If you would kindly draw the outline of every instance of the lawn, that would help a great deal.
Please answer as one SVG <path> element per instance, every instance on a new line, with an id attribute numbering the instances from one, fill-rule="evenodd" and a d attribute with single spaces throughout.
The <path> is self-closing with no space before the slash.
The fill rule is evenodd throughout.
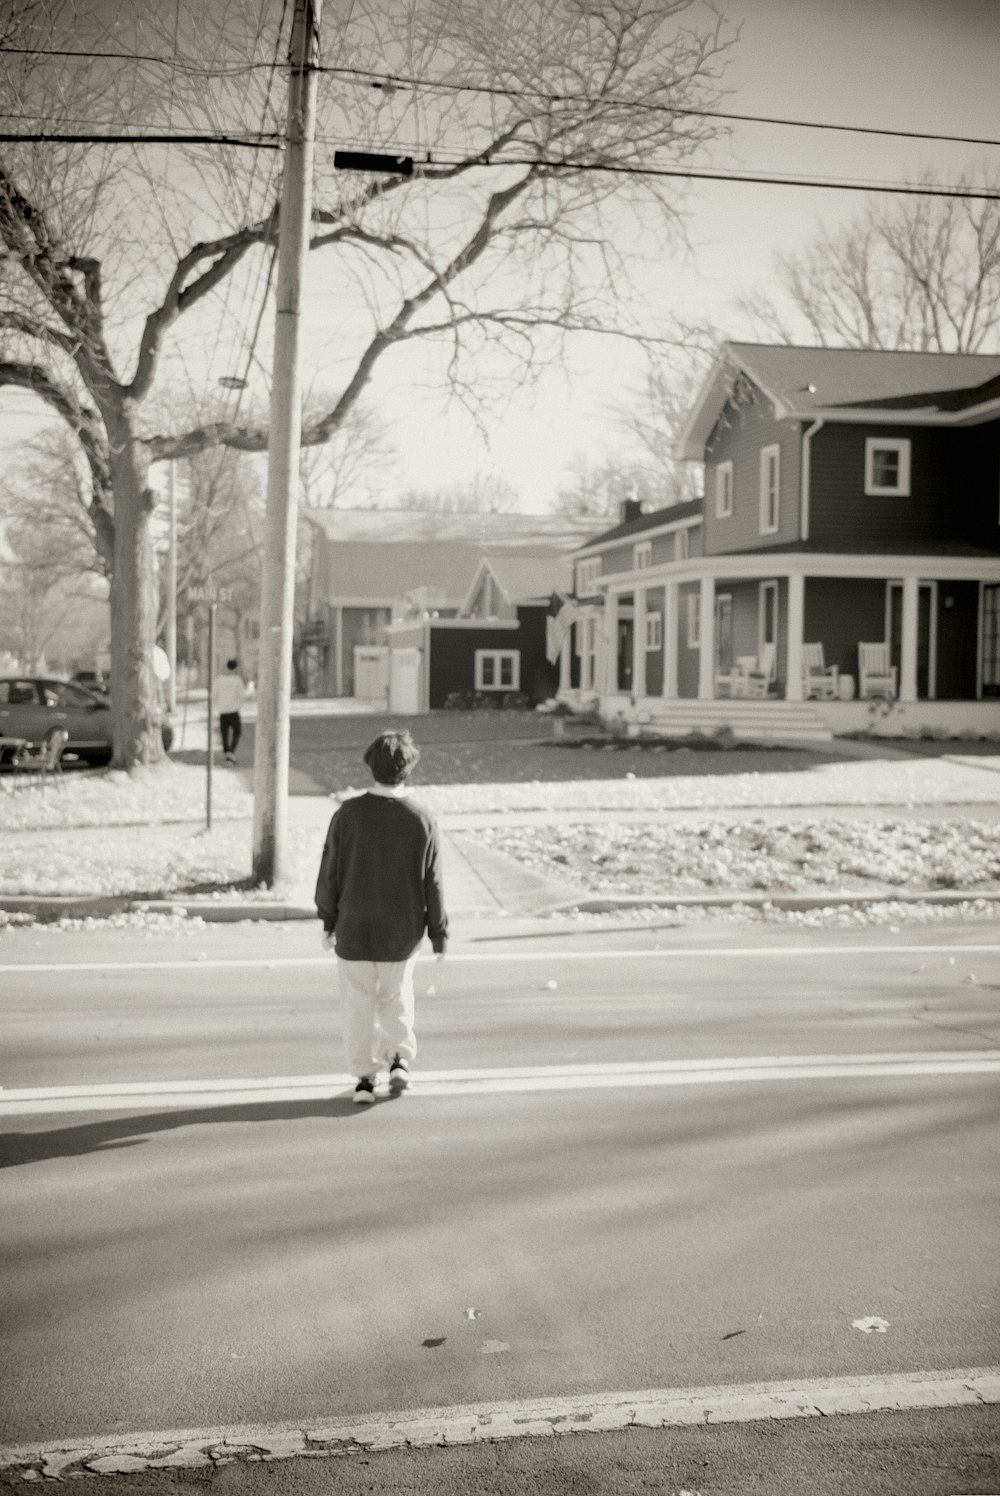
<path id="1" fill-rule="evenodd" d="M 529 712 L 438 712 L 414 718 L 293 718 L 291 725 L 291 762 L 329 792 L 366 785 L 369 777 L 361 756 L 374 735 L 388 727 L 408 727 L 421 748 L 421 760 L 413 784 L 462 785 L 622 779 L 626 774 L 643 779 L 756 772 L 795 772 L 814 768 L 817 764 L 845 762 L 848 756 L 834 746 L 821 750 L 742 745 L 723 750 L 710 741 L 698 747 L 682 742 L 641 746 L 636 740 L 616 739 L 605 744 L 553 739 L 552 719 Z"/>

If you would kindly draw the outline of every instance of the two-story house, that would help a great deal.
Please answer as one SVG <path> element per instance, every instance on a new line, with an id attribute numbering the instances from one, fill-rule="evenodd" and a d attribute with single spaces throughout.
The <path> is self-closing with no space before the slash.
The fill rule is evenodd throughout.
<path id="1" fill-rule="evenodd" d="M 681 457 L 704 465 L 704 497 L 697 503 L 629 516 L 575 552 L 578 615 L 561 659 L 560 692 L 568 700 L 597 699 L 604 715 L 704 727 L 771 720 L 774 736 L 816 736 L 863 726 L 875 694 L 899 703 L 908 727 L 1000 728 L 1000 357 L 726 343 L 698 396 L 681 439 Z"/>

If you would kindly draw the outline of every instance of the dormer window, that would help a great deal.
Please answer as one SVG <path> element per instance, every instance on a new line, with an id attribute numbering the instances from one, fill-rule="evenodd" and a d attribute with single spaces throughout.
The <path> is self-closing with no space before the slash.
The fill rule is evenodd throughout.
<path id="1" fill-rule="evenodd" d="M 730 460 L 719 464 L 715 471 L 715 495 L 716 517 L 722 518 L 731 516 L 733 511 L 733 465 Z"/>
<path id="2" fill-rule="evenodd" d="M 652 564 L 652 543 L 647 541 L 636 544 L 633 549 L 633 570 L 640 570 L 649 568 Z"/>
<path id="3" fill-rule="evenodd" d="M 579 561 L 576 568 L 576 594 L 578 598 L 593 596 L 598 592 L 598 580 L 601 574 L 601 557 L 596 557 L 585 560 Z"/>
<path id="4" fill-rule="evenodd" d="M 910 463 L 911 443 L 909 439 L 896 439 L 873 437 L 865 440 L 865 494 L 872 496 L 908 496 L 910 492 Z"/>

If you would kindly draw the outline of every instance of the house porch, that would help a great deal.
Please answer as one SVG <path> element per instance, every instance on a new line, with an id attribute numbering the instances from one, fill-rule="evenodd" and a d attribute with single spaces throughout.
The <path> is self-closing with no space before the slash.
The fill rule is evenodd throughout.
<path id="1" fill-rule="evenodd" d="M 799 730 L 807 735 L 871 728 L 875 716 L 868 701 L 859 700 L 859 642 L 882 643 L 894 674 L 893 730 L 988 731 L 1000 729 L 1000 558 L 833 555 L 793 552 L 699 558 L 604 579 L 604 608 L 583 610 L 562 648 L 559 696 L 571 704 L 596 704 L 604 717 L 685 724 L 678 731 L 717 726 L 753 723 L 754 736 L 786 736 L 775 707 L 808 706 Z M 808 701 L 803 676 L 803 645 L 823 644 L 825 665 L 832 666 L 824 700 Z M 767 667 L 756 677 L 753 703 L 729 701 L 736 661 L 748 658 Z"/>

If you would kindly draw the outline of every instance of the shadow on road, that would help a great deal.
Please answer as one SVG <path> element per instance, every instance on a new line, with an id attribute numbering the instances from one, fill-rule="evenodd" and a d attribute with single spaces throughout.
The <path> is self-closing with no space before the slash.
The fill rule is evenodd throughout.
<path id="1" fill-rule="evenodd" d="M 293 1121 L 312 1118 L 341 1119 L 360 1116 L 374 1109 L 356 1106 L 349 1092 L 323 1099 L 301 1101 L 252 1103 L 191 1109 L 182 1107 L 140 1116 L 123 1115 L 46 1131 L 0 1134 L 0 1169 L 93 1152 L 138 1146 L 146 1140 L 144 1135 L 198 1125 L 224 1123 L 234 1124 Z"/>

